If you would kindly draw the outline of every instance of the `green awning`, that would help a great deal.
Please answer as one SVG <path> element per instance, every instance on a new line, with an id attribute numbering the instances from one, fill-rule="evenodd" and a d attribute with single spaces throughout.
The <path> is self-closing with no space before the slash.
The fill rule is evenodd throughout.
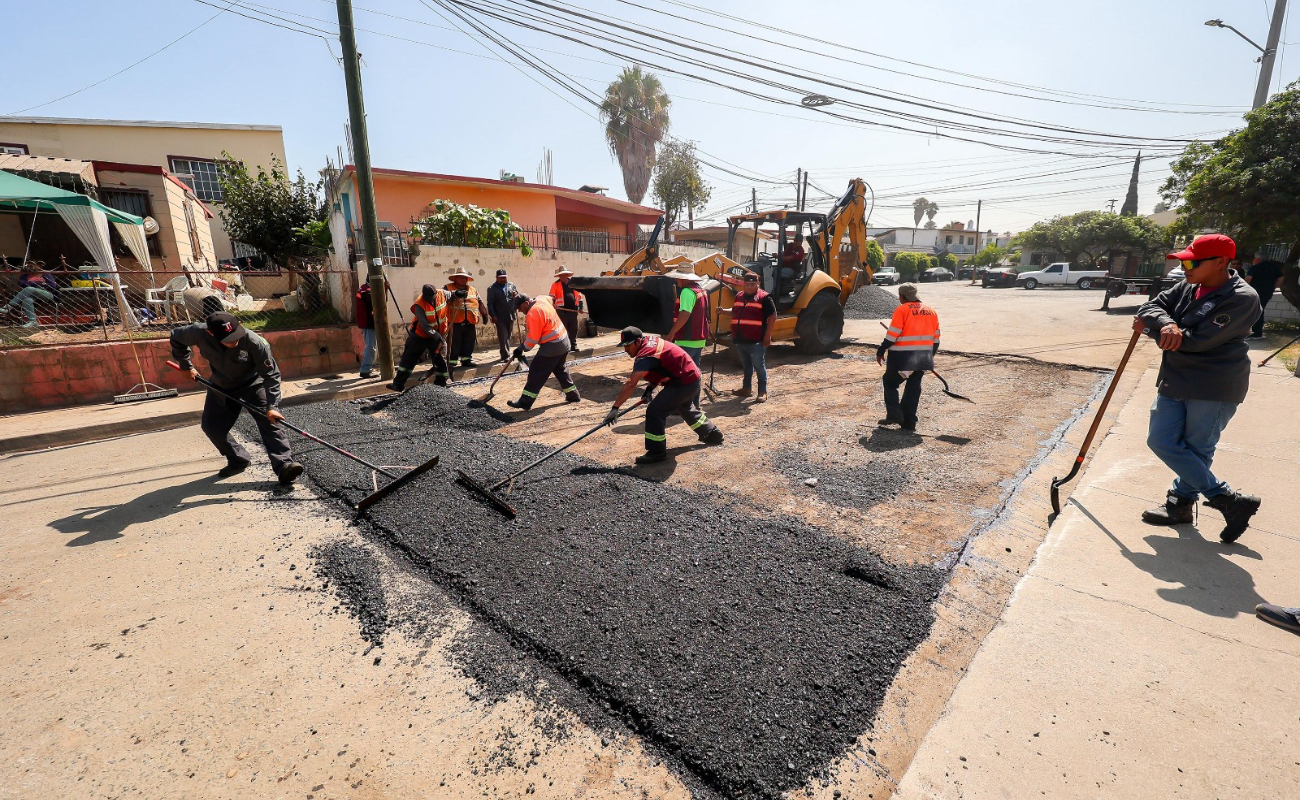
<path id="1" fill-rule="evenodd" d="M 55 206 L 83 206 L 102 211 L 111 222 L 134 225 L 143 225 L 142 219 L 133 215 L 106 206 L 86 196 L 53 187 L 0 170 L 0 212 L 7 210 L 37 211 L 47 209 L 53 211 Z"/>

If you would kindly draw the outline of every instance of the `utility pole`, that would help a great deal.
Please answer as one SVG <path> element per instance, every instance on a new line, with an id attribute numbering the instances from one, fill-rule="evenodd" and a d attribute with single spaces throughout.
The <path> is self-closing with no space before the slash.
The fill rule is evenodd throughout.
<path id="1" fill-rule="evenodd" d="M 377 217 L 361 82 L 359 58 L 356 47 L 351 0 L 337 0 L 337 11 L 357 181 L 357 191 L 367 264 L 368 282 L 371 288 L 372 306 L 376 332 L 378 365 L 381 377 L 388 382 L 394 378 L 393 354 L 386 294 L 382 252 L 377 224 Z"/>
<path id="2" fill-rule="evenodd" d="M 805 210 L 807 191 L 809 176 L 807 172 L 805 171 L 802 178 L 802 191 L 799 209 L 801 211 Z"/>
<path id="3" fill-rule="evenodd" d="M 800 190 L 800 186 L 803 180 L 802 171 L 801 167 L 797 169 L 796 180 L 794 185 L 795 191 L 795 206 L 797 210 L 802 210 L 802 203 Z"/>
<path id="4" fill-rule="evenodd" d="M 977 202 L 977 215 L 975 229 L 975 246 L 974 253 L 980 253 L 980 242 L 979 244 L 981 225 L 982 203 L 982 199 Z M 975 272 L 972 266 L 972 286 L 975 282 Z M 971 256 L 973 260 L 974 255 Z"/>
<path id="5" fill-rule="evenodd" d="M 1112 199 L 1108 201 L 1108 211 L 1113 214 L 1115 205 L 1118 201 L 1116 199 Z"/>
<path id="6" fill-rule="evenodd" d="M 1259 75 L 1252 108 L 1257 109 L 1267 103 L 1272 79 L 1274 62 L 1280 38 L 1282 26 L 1286 12 L 1287 0 L 1276 0 L 1266 44 L 1261 58 Z"/>
<path id="7" fill-rule="evenodd" d="M 756 188 L 751 188 L 751 213 L 756 213 L 757 209 Z"/>

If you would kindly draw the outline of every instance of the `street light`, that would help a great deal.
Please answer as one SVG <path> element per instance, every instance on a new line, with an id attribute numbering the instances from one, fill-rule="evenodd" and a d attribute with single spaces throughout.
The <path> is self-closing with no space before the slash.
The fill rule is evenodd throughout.
<path id="1" fill-rule="evenodd" d="M 1261 64 L 1252 109 L 1258 109 L 1268 101 L 1268 92 L 1272 77 L 1273 67 L 1280 37 L 1282 24 L 1286 14 L 1287 0 L 1275 0 L 1266 46 L 1262 47 L 1234 27 L 1225 23 L 1220 19 L 1207 20 L 1204 24 L 1211 27 L 1228 28 L 1261 52 L 1261 56 L 1255 60 Z"/>
<path id="2" fill-rule="evenodd" d="M 1268 53 L 1265 49 L 1256 43 L 1233 26 L 1226 24 L 1220 19 L 1211 19 L 1204 22 L 1205 26 L 1224 28 L 1231 30 L 1239 36 L 1257 49 L 1262 53 Z M 1261 60 L 1262 56 L 1256 59 L 1256 63 Z"/>

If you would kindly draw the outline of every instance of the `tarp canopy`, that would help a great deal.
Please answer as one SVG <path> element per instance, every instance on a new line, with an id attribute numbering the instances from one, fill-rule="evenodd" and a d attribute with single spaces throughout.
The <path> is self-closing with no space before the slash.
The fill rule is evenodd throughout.
<path id="1" fill-rule="evenodd" d="M 13 209 L 34 211 L 45 209 L 55 210 L 55 206 L 83 206 L 102 211 L 111 222 L 135 225 L 142 225 L 142 219 L 133 215 L 106 206 L 86 196 L 53 187 L 0 170 L 0 210 Z"/>

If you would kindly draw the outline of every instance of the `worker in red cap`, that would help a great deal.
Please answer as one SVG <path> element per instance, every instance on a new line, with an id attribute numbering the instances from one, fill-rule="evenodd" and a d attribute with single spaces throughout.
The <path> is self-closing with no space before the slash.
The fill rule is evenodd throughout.
<path id="1" fill-rule="evenodd" d="M 1260 498 L 1236 492 L 1210 470 L 1220 435 L 1247 394 L 1250 371 L 1247 338 L 1260 311 L 1258 294 L 1229 266 L 1237 251 L 1233 239 L 1218 233 L 1197 237 L 1188 249 L 1166 256 L 1182 261 L 1186 278 L 1141 306 L 1133 323 L 1134 330 L 1151 336 L 1164 352 L 1157 382 L 1158 393 L 1150 413 L 1147 445 L 1176 475 L 1163 506 L 1142 513 L 1143 522 L 1159 526 L 1192 523 L 1195 500 L 1202 496 L 1206 505 L 1223 513 L 1226 524 L 1219 537 L 1225 542 L 1234 542 L 1243 534 L 1261 503 Z"/>

